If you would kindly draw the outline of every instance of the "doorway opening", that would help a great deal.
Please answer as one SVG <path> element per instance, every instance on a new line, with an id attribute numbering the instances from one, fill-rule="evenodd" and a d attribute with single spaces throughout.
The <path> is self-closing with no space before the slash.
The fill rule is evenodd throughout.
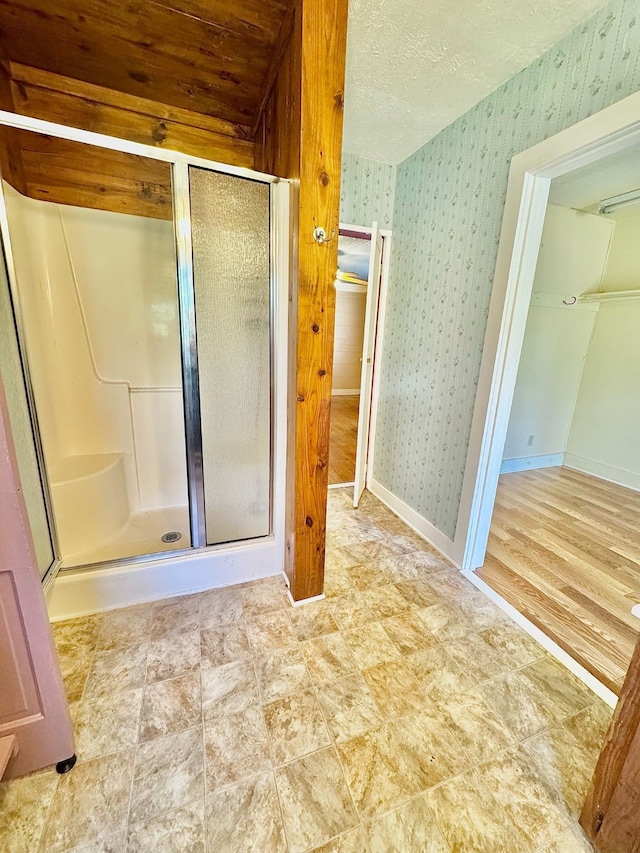
<path id="1" fill-rule="evenodd" d="M 462 568 L 468 578 L 501 603 L 608 702 L 615 705 L 637 637 L 637 623 L 631 611 L 640 600 L 640 483 L 634 409 L 640 405 L 637 344 L 637 263 L 632 262 L 638 237 L 640 98 L 633 96 L 513 159 L 496 273 L 496 287 L 487 340 L 489 348 L 480 381 L 488 390 L 488 410 L 478 451 L 478 474 L 470 498 L 471 509 Z"/>
<path id="2" fill-rule="evenodd" d="M 335 281 L 336 299 L 329 464 L 329 488 L 353 487 L 353 500 L 356 507 L 365 487 L 369 462 L 372 410 L 376 370 L 376 360 L 382 328 L 381 316 L 386 296 L 390 232 L 380 230 L 375 222 L 371 229 L 341 224 L 338 239 L 338 267 Z"/>

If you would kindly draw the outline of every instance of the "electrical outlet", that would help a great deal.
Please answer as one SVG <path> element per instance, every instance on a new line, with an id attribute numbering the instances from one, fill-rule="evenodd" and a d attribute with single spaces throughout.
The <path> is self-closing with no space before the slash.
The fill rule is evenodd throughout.
<path id="1" fill-rule="evenodd" d="M 533 445 L 534 439 L 534 434 L 530 434 L 528 437 L 527 444 L 528 447 L 531 447 Z"/>

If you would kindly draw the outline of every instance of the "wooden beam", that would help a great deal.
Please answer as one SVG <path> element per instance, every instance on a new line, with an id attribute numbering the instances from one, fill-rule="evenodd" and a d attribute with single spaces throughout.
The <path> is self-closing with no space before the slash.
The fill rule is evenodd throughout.
<path id="1" fill-rule="evenodd" d="M 0 130 L 0 173 L 4 179 L 23 195 L 26 191 L 26 185 L 20 148 L 17 133 L 14 129 L 2 126 Z M 0 109 L 14 112 L 14 106 L 11 89 L 11 82 L 8 64 L 0 61 Z"/>
<path id="2" fill-rule="evenodd" d="M 251 127 L 161 104 L 138 96 L 127 95 L 99 86 L 15 63 L 10 64 L 12 102 L 16 111 L 21 114 L 172 150 L 237 166 L 254 167 L 254 144 L 250 141 Z"/>
<path id="3" fill-rule="evenodd" d="M 293 11 L 295 19 L 291 37 L 262 116 L 256 137 L 256 161 L 258 168 L 294 179 L 295 187 L 292 322 L 295 338 L 291 391 L 294 417 L 290 418 L 290 464 L 287 495 L 287 573 L 295 601 L 323 593 L 328 469 L 329 429 L 335 298 L 333 283 L 337 266 L 337 247 L 343 111 L 344 70 L 346 44 L 347 0 L 300 0 Z M 314 227 L 321 226 L 332 239 L 322 244 L 313 240 Z"/>
<path id="4" fill-rule="evenodd" d="M 640 640 L 636 646 L 611 724 L 601 753 L 580 819 L 580 823 L 597 850 L 603 853 L 632 853 L 640 851 Z"/>

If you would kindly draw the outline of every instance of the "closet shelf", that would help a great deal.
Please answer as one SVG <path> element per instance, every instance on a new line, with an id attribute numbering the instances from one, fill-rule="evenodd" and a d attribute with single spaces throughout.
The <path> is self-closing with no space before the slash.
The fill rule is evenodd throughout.
<path id="1" fill-rule="evenodd" d="M 640 289 L 635 290 L 615 291 L 602 292 L 584 293 L 580 295 L 578 301 L 582 303 L 586 303 L 623 301 L 640 300 Z"/>

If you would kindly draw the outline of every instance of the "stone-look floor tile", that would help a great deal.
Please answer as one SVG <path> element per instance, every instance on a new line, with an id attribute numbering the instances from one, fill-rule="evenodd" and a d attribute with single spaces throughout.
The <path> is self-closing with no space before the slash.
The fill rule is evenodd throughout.
<path id="1" fill-rule="evenodd" d="M 150 643 L 147 660 L 146 679 L 148 683 L 175 678 L 197 669 L 200 662 L 200 636 L 198 630 L 186 633 L 170 635 Z"/>
<path id="2" fill-rule="evenodd" d="M 444 718 L 453 731 L 472 761 L 476 763 L 487 760 L 514 744 L 515 739 L 511 731 L 499 717 L 490 708 L 477 691 L 470 691 L 456 696 L 452 696 L 439 704 Z"/>
<path id="3" fill-rule="evenodd" d="M 420 785 L 405 758 L 404 751 L 399 746 L 387 725 L 377 729 L 368 731 L 337 746 L 349 787 L 356 807 L 361 817 L 372 817 L 393 808 L 420 792 Z"/>
<path id="4" fill-rule="evenodd" d="M 370 853 L 370 850 L 366 842 L 361 828 L 357 828 L 346 833 L 320 846 L 314 848 L 310 853 Z"/>
<path id="5" fill-rule="evenodd" d="M 467 769 L 469 763 L 460 743 L 449 730 L 444 720 L 433 706 L 424 710 L 389 722 L 388 727 L 403 756 L 404 761 L 417 781 L 420 791 L 436 785 Z"/>
<path id="6" fill-rule="evenodd" d="M 396 582 L 396 587 L 412 606 L 420 608 L 431 606 L 442 602 L 442 596 L 431 587 L 428 582 L 416 579 L 414 580 L 405 580 Z"/>
<path id="7" fill-rule="evenodd" d="M 514 669 L 528 665 L 546 656 L 546 652 L 542 646 L 516 625 L 507 623 L 500 623 L 478 634 L 503 660 L 508 667 Z"/>
<path id="8" fill-rule="evenodd" d="M 296 760 L 276 770 L 275 774 L 290 853 L 299 853 L 319 845 L 348 830 L 356 827 L 358 822 L 340 764 L 333 748 L 328 748 Z"/>
<path id="9" fill-rule="evenodd" d="M 343 632 L 343 637 L 360 669 L 366 669 L 381 663 L 387 662 L 400 657 L 400 651 L 383 628 L 382 624 L 378 621 L 365 624 L 351 630 Z"/>
<path id="10" fill-rule="evenodd" d="M 205 772 L 208 793 L 271 769 L 271 762 L 267 734 L 261 708 L 257 706 L 248 708 L 241 712 L 213 720 L 205 724 Z"/>
<path id="11" fill-rule="evenodd" d="M 503 673 L 506 668 L 503 661 L 484 641 L 480 636 L 474 633 L 468 633 L 464 639 L 444 642 L 445 648 L 449 654 L 461 667 L 474 683 L 478 684 Z"/>
<path id="12" fill-rule="evenodd" d="M 540 853 L 595 853 L 594 849 L 586 837 L 580 826 L 574 826 L 574 827 L 556 838 L 541 850 Z"/>
<path id="13" fill-rule="evenodd" d="M 415 567 L 419 572 L 419 576 L 435 571 L 440 571 L 451 568 L 449 561 L 441 554 L 430 548 L 427 543 L 422 542 L 422 548 L 411 552 L 407 553 L 403 559 L 409 564 Z"/>
<path id="14" fill-rule="evenodd" d="M 255 667 L 263 703 L 271 702 L 310 686 L 311 683 L 303 656 L 298 645 L 294 645 L 262 655 L 255 660 Z"/>
<path id="15" fill-rule="evenodd" d="M 362 564 L 353 566 L 347 568 L 347 572 L 353 584 L 357 589 L 362 590 L 389 583 L 389 579 L 385 572 L 373 565 L 370 561 Z"/>
<path id="16" fill-rule="evenodd" d="M 355 592 L 350 595 L 334 598 L 327 603 L 339 628 L 345 631 L 350 630 L 377 619 L 376 614 L 371 610 L 363 596 L 360 592 Z"/>
<path id="17" fill-rule="evenodd" d="M 111 834 L 103 838 L 78 845 L 65 852 L 67 853 L 123 853 L 127 848 L 127 830 Z"/>
<path id="18" fill-rule="evenodd" d="M 428 578 L 429 585 L 442 597 L 448 600 L 462 598 L 468 595 L 474 591 L 474 587 L 460 573 L 457 569 L 452 567 L 444 570 L 438 570 L 430 572 Z"/>
<path id="19" fill-rule="evenodd" d="M 60 657 L 72 657 L 88 650 L 95 651 L 98 647 L 98 640 L 103 621 L 103 614 L 95 614 L 90 616 L 71 619 L 52 623 L 52 631 L 56 648 Z"/>
<path id="20" fill-rule="evenodd" d="M 318 697 L 329 729 L 336 742 L 343 742 L 372 728 L 377 727 L 384 721 L 379 709 L 360 672 L 325 685 L 319 692 Z"/>
<path id="21" fill-rule="evenodd" d="M 154 819 L 169 811 L 204 798 L 204 762 L 202 728 L 195 728 L 139 745 L 135 757 L 135 766 L 129 820 L 130 824 Z"/>
<path id="22" fill-rule="evenodd" d="M 293 631 L 288 612 L 284 610 L 275 610 L 261 615 L 247 617 L 246 621 L 248 638 L 252 649 L 255 654 L 262 654 L 272 650 L 288 646 L 296 642 L 296 637 Z"/>
<path id="23" fill-rule="evenodd" d="M 355 593 L 357 589 L 346 569 L 330 568 L 325 575 L 324 588 L 325 599 L 329 600 L 338 597 L 346 596 Z"/>
<path id="24" fill-rule="evenodd" d="M 396 809 L 369 822 L 366 828 L 371 853 L 410 853 L 451 853 L 439 831 L 422 795 Z"/>
<path id="25" fill-rule="evenodd" d="M 243 609 L 240 589 L 234 588 L 223 588 L 206 591 L 200 594 L 198 605 L 199 609 L 200 624 L 202 628 L 234 622 L 243 618 Z"/>
<path id="26" fill-rule="evenodd" d="M 536 734 L 554 724 L 554 716 L 540 700 L 537 694 L 519 679 L 516 674 L 509 674 L 492 680 L 480 686 L 477 691 L 485 700 L 496 714 L 513 734 L 517 741 L 523 740 Z"/>
<path id="27" fill-rule="evenodd" d="M 325 569 L 327 573 L 344 570 L 365 563 L 369 560 L 369 554 L 365 547 L 358 541 L 349 546 L 338 545 L 334 547 L 327 547 L 326 564 Z"/>
<path id="28" fill-rule="evenodd" d="M 426 792 L 426 800 L 446 841 L 454 853 L 517 853 L 528 853 L 531 849 L 529 844 L 488 791 L 474 771 L 470 771 Z"/>
<path id="29" fill-rule="evenodd" d="M 201 641 L 200 654 L 203 667 L 215 668 L 222 665 L 251 657 L 251 652 L 244 621 L 240 621 L 201 629 Z"/>
<path id="30" fill-rule="evenodd" d="M 595 767 L 595 761 L 590 753 L 562 726 L 556 726 L 523 743 L 522 747 L 531 758 L 535 761 L 542 776 L 550 786 L 556 788 L 562 795 L 565 803 L 576 821 L 582 808 Z"/>
<path id="31" fill-rule="evenodd" d="M 143 689 L 136 690 L 84 700 L 71 706 L 71 713 L 74 725 L 75 751 L 80 761 L 85 761 L 116 752 L 135 746 L 137 742 Z"/>
<path id="32" fill-rule="evenodd" d="M 535 850 L 572 825 L 573 819 L 563 802 L 560 795 L 539 772 L 529 756 L 520 749 L 515 748 L 479 768 L 481 778 L 512 821 L 529 840 Z"/>
<path id="33" fill-rule="evenodd" d="M 276 766 L 282 764 L 330 745 L 330 738 L 315 693 L 311 688 L 290 695 L 264 706 L 263 710 L 273 757 Z"/>
<path id="34" fill-rule="evenodd" d="M 92 666 L 84 689 L 83 698 L 90 698 L 122 692 L 144 686 L 145 681 L 148 644 L 141 644 L 126 648 L 119 648 L 108 651 L 97 652 L 94 656 Z"/>
<path id="35" fill-rule="evenodd" d="M 469 587 L 467 593 L 456 600 L 456 606 L 475 631 L 480 632 L 490 629 L 498 625 L 513 624 L 511 619 L 481 592 L 473 587 Z"/>
<path id="36" fill-rule="evenodd" d="M 202 718 L 202 705 L 199 673 L 189 673 L 174 679 L 147 685 L 144 690 L 140 720 L 140 741 L 144 741 L 190 728 L 200 723 Z"/>
<path id="37" fill-rule="evenodd" d="M 338 627 L 326 602 L 322 601 L 294 608 L 289 612 L 295 635 L 300 642 L 338 631 Z"/>
<path id="38" fill-rule="evenodd" d="M 301 643 L 301 647 L 312 681 L 317 684 L 322 684 L 333 681 L 357 670 L 357 663 L 339 632 Z"/>
<path id="39" fill-rule="evenodd" d="M 403 658 L 396 661 L 380 664 L 363 672 L 365 680 L 383 714 L 388 718 L 406 714 L 419 709 L 424 705 L 426 697 L 413 673 Z"/>
<path id="40" fill-rule="evenodd" d="M 412 607 L 413 606 L 393 583 L 388 583 L 385 585 L 372 587 L 365 590 L 362 593 L 369 606 L 380 619 L 396 615 Z"/>
<path id="41" fill-rule="evenodd" d="M 108 612 L 103 615 L 102 624 L 98 639 L 97 647 L 102 650 L 121 648 L 140 644 L 149 640 L 153 618 L 153 604 L 144 604 Z"/>
<path id="42" fill-rule="evenodd" d="M 60 777 L 49 811 L 40 846 L 41 853 L 59 853 L 87 842 L 104 838 L 125 829 L 133 769 L 133 749 L 84 763 L 77 764 L 73 771 Z"/>
<path id="43" fill-rule="evenodd" d="M 287 608 L 284 586 L 279 583 L 261 583 L 243 588 L 241 594 L 243 609 L 246 616 L 252 617 Z"/>
<path id="44" fill-rule="evenodd" d="M 288 853 L 278 801 L 278 796 L 272 774 L 264 773 L 209 795 L 206 800 L 206 823 L 209 853 Z"/>
<path id="45" fill-rule="evenodd" d="M 436 703 L 440 702 L 465 691 L 474 685 L 472 680 L 445 650 L 442 646 L 434 646 L 407 657 L 406 661 L 411 670 L 418 680 L 425 694 Z"/>
<path id="46" fill-rule="evenodd" d="M 178 597 L 157 603 L 153 611 L 153 620 L 151 628 L 151 640 L 159 639 L 171 634 L 186 633 L 199 629 L 199 595 L 188 595 Z"/>
<path id="47" fill-rule="evenodd" d="M 0 849 L 6 853 L 31 853 L 38 850 L 38 843 L 44 829 L 47 813 L 60 777 L 52 771 L 27 776 L 6 782 L 0 782 Z"/>
<path id="48" fill-rule="evenodd" d="M 76 650 L 75 654 L 59 657 L 60 667 L 67 699 L 70 703 L 78 701 L 82 698 L 92 666 L 95 655 L 94 650 L 85 648 L 84 650 Z"/>
<path id="49" fill-rule="evenodd" d="M 202 800 L 181 808 L 168 812 L 153 820 L 141 822 L 130 827 L 127 840 L 127 853 L 198 853 L 205 853 L 204 806 L 204 801 Z"/>
<path id="50" fill-rule="evenodd" d="M 606 735 L 611 721 L 613 712 L 611 708 L 598 698 L 594 704 L 563 721 L 563 725 L 593 757 L 594 765 L 604 744 Z"/>
<path id="51" fill-rule="evenodd" d="M 518 671 L 518 676 L 522 679 L 536 691 L 542 702 L 559 719 L 575 713 L 593 704 L 595 696 L 582 682 L 560 663 L 550 657 L 546 658 Z"/>
<path id="52" fill-rule="evenodd" d="M 409 654 L 419 651 L 435 644 L 436 640 L 415 611 L 406 612 L 383 620 L 381 624 L 387 634 L 402 654 Z"/>
<path id="53" fill-rule="evenodd" d="M 224 665 L 214 669 L 202 668 L 201 674 L 202 692 L 202 703 L 205 721 L 243 710 L 252 705 L 260 703 L 257 683 L 253 663 L 249 660 L 243 660 Z"/>
<path id="54" fill-rule="evenodd" d="M 470 624 L 463 616 L 459 609 L 452 604 L 444 602 L 419 609 L 417 613 L 431 633 L 442 642 L 464 639 L 469 632 L 473 630 Z"/>

